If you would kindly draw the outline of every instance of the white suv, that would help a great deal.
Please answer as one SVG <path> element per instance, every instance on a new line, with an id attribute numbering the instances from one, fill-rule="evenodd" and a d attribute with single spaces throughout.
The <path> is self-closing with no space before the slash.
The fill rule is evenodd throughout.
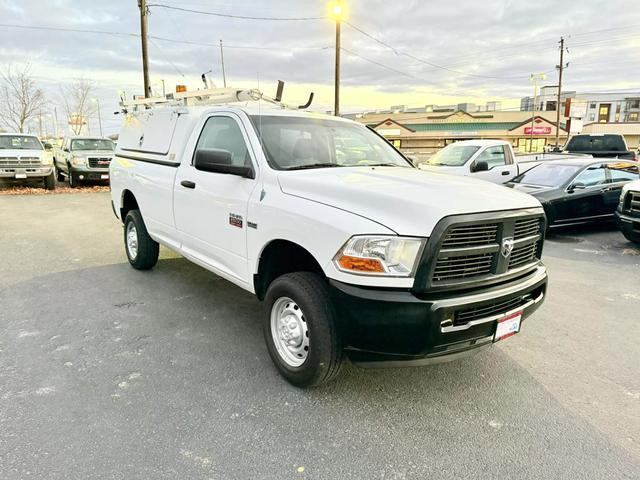
<path id="1" fill-rule="evenodd" d="M 123 223 L 127 258 L 136 269 L 149 269 L 156 264 L 160 243 L 266 301 L 264 334 L 269 354 L 282 375 L 293 384 L 304 387 L 319 384 L 337 375 L 346 353 L 358 365 L 418 365 L 461 357 L 519 331 L 521 322 L 542 303 L 547 285 L 546 269 L 540 260 L 545 227 L 543 209 L 534 197 L 486 182 L 419 171 L 386 141 L 360 123 L 328 116 L 256 105 L 168 106 L 127 114 L 110 170 L 112 202 L 115 214 Z"/>

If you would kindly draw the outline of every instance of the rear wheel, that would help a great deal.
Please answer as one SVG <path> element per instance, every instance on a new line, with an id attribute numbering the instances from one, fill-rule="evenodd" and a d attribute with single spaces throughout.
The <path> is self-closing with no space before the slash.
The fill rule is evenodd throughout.
<path id="1" fill-rule="evenodd" d="M 56 179 L 59 183 L 60 182 L 64 181 L 64 177 L 60 170 L 59 170 L 57 166 L 54 165 L 54 170 L 56 175 Z"/>
<path id="2" fill-rule="evenodd" d="M 267 311 L 263 325 L 263 331 L 270 356 L 281 375 L 292 384 L 299 387 L 310 387 L 320 385 L 333 379 L 339 372 L 343 362 L 343 347 L 333 306 L 326 281 L 319 274 L 308 272 L 296 272 L 281 276 L 272 282 L 268 289 L 265 300 Z"/>
<path id="3" fill-rule="evenodd" d="M 124 239 L 126 254 L 131 265 L 138 270 L 144 270 L 151 269 L 157 262 L 159 254 L 159 244 L 150 237 L 148 233 L 139 210 L 131 210 L 126 214 L 124 225 Z"/>

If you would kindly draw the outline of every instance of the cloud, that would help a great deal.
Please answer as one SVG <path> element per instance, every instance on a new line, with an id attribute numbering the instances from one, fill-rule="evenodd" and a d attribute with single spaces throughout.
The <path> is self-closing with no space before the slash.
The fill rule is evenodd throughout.
<path id="1" fill-rule="evenodd" d="M 566 59 L 572 63 L 565 76 L 567 89 L 637 88 L 637 71 L 640 64 L 640 33 L 630 25 L 628 12 L 636 10 L 636 0 L 576 1 L 538 0 L 534 2 L 503 0 L 474 1 L 410 0 L 391 2 L 384 0 L 349 0 L 348 22 L 395 48 L 388 48 L 343 23 L 342 77 L 344 110 L 355 107 L 384 108 L 392 104 L 423 105 L 433 103 L 479 102 L 496 99 L 516 105 L 519 97 L 529 94 L 531 87 L 527 77 L 532 72 L 548 71 L 550 84 L 554 82 L 558 38 L 565 34 L 570 51 Z M 332 105 L 334 22 L 327 20 L 292 22 L 251 21 L 199 15 L 152 7 L 149 19 L 150 36 L 203 45 L 190 45 L 155 39 L 149 43 L 152 84 L 159 91 L 162 78 L 171 90 L 176 82 L 200 87 L 200 73 L 212 70 L 211 78 L 221 84 L 219 40 L 224 41 L 226 70 L 230 83 L 254 87 L 259 80 L 264 89 L 270 91 L 278 78 L 288 82 L 286 93 L 304 98 L 306 89 L 315 88 L 318 106 Z M 20 29 L 1 26 L 0 31 L 0 63 L 31 63 L 48 93 L 58 92 L 59 84 L 80 76 L 94 80 L 105 111 L 116 110 L 117 90 L 124 89 L 131 93 L 142 93 L 140 43 L 136 37 Z M 89 2 L 78 0 L 4 0 L 0 2 L 1 23 L 131 33 L 139 32 L 139 19 L 136 1 Z M 217 2 L 157 0 L 170 5 L 242 15 L 263 16 L 325 16 L 324 3 L 313 0 Z M 117 129 L 118 117 L 104 120 L 109 129 Z M 441 65 L 455 71 L 428 66 L 425 62 Z"/>

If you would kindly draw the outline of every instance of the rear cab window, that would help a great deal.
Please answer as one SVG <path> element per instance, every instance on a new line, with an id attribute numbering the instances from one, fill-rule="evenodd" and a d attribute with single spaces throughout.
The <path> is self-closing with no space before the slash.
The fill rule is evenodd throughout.
<path id="1" fill-rule="evenodd" d="M 621 135 L 605 134 L 603 135 L 577 135 L 571 138 L 567 144 L 565 150 L 572 152 L 579 152 L 583 151 L 588 152 L 607 152 L 618 151 L 623 152 L 627 150 L 625 142 Z"/>

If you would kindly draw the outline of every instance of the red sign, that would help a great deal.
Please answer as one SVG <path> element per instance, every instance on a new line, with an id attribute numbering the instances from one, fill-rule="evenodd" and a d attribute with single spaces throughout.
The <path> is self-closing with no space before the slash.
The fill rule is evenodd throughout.
<path id="1" fill-rule="evenodd" d="M 544 135 L 551 134 L 552 130 L 550 126 L 534 126 L 532 130 L 532 127 L 525 127 L 524 131 L 525 135 Z"/>

